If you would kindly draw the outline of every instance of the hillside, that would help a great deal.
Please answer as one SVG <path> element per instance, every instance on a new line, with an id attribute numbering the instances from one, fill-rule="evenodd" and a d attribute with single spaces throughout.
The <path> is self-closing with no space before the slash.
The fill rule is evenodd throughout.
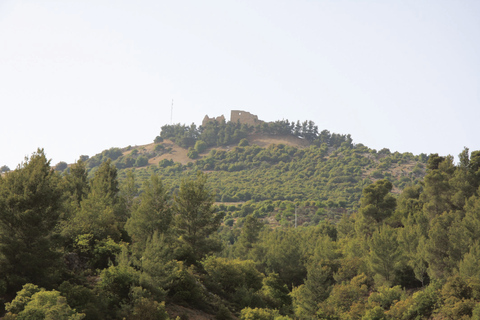
<path id="1" fill-rule="evenodd" d="M 182 165 L 186 165 L 193 160 L 187 156 L 188 150 L 177 145 L 172 140 L 166 139 L 161 143 L 153 143 L 145 145 L 141 145 L 133 147 L 122 148 L 122 156 L 129 156 L 134 149 L 138 149 L 140 155 L 148 156 L 155 152 L 155 147 L 158 145 L 162 145 L 168 151 L 148 159 L 148 163 L 145 167 L 149 165 L 158 165 L 159 162 L 163 160 L 171 160 L 177 163 L 181 163 Z M 257 134 L 253 134 L 246 138 L 250 145 L 257 145 L 260 147 L 265 148 L 271 145 L 280 144 L 286 145 L 297 148 L 304 148 L 310 145 L 308 142 L 299 138 L 290 136 L 273 136 Z M 199 155 L 201 159 L 206 157 L 211 150 L 222 150 L 227 151 L 236 146 L 235 144 L 219 147 L 212 147 L 207 149 Z"/>
<path id="2" fill-rule="evenodd" d="M 360 144 L 354 144 L 349 135 L 331 134 L 325 130 L 320 132 L 312 122 L 304 122 L 303 128 L 294 135 L 295 125 L 280 121 L 253 128 L 243 125 L 227 123 L 218 123 L 198 129 L 193 125 L 189 127 L 178 125 L 163 127 L 160 135 L 153 144 L 122 148 L 112 148 L 88 159 L 87 164 L 91 176 L 101 163 L 109 159 L 118 167 L 120 182 L 126 178 L 129 171 L 133 171 L 140 193 L 144 182 L 153 174 L 158 174 L 168 187 L 177 190 L 182 179 L 195 176 L 199 170 L 209 174 L 208 182 L 215 195 L 216 203 L 228 213 L 226 219 L 241 217 L 253 212 L 273 225 L 293 223 L 295 204 L 301 216 L 297 222 L 301 224 L 315 224 L 325 219 L 337 221 L 343 213 L 352 212 L 358 208 L 363 188 L 380 179 L 389 179 L 393 184 L 392 193 L 397 194 L 406 186 L 417 184 L 425 174 L 426 155 L 415 156 L 410 153 L 391 153 L 387 148 L 377 151 Z M 215 133 L 207 136 L 209 128 Z M 208 146 L 203 140 L 210 141 Z M 309 135 L 309 131 L 317 133 Z"/>
<path id="3" fill-rule="evenodd" d="M 218 125 L 219 134 L 209 136 L 206 129 L 181 126 L 168 127 L 150 145 L 109 149 L 89 159 L 85 157 L 68 168 L 52 170 L 43 150 L 39 150 L 15 170 L 7 173 L 0 180 L 0 245 L 2 294 L 5 319 L 30 319 L 32 314 L 58 319 L 298 319 L 477 319 L 480 315 L 480 232 L 480 151 L 465 150 L 459 155 L 460 163 L 455 165 L 451 156 L 401 154 L 384 149 L 378 151 L 353 142 L 349 135 L 337 135 L 311 128 L 298 134 L 286 134 L 284 121 L 274 129 L 268 124 L 254 130 L 226 124 Z"/>

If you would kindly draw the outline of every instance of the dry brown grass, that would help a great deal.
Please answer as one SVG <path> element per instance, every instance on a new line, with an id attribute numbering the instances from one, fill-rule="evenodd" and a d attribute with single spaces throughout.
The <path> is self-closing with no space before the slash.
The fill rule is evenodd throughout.
<path id="1" fill-rule="evenodd" d="M 302 139 L 291 136 L 279 136 L 257 135 L 252 135 L 247 138 L 250 145 L 257 145 L 261 147 L 267 147 L 273 144 L 282 144 L 298 148 L 304 148 L 310 145 L 308 142 Z M 171 141 L 166 139 L 162 144 L 166 149 L 171 148 L 171 151 L 160 156 L 148 159 L 149 165 L 156 165 L 161 161 L 165 159 L 180 163 L 184 165 L 188 164 L 190 162 L 195 161 L 187 157 L 188 150 L 180 147 Z M 135 148 L 141 153 L 148 153 L 153 151 L 156 145 L 155 143 L 144 145 L 136 146 L 122 154 L 127 155 L 131 153 Z M 209 148 L 199 155 L 200 159 L 208 155 L 211 149 L 227 151 L 236 146 L 236 144 L 228 146 L 216 147 Z"/>

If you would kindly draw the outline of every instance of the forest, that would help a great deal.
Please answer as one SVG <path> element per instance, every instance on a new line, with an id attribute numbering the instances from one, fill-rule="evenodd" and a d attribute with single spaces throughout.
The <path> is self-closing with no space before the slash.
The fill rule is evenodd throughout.
<path id="1" fill-rule="evenodd" d="M 117 167 L 119 178 L 122 182 L 133 169 L 140 191 L 143 182 L 153 174 L 158 175 L 176 191 L 182 178 L 195 176 L 197 171 L 208 172 L 216 202 L 221 204 L 221 209 L 235 216 L 253 213 L 263 216 L 266 212 L 265 208 L 274 206 L 277 220 L 284 224 L 290 223 L 295 205 L 301 210 L 306 223 L 315 223 L 327 216 L 332 216 L 338 220 L 343 213 L 357 211 L 362 190 L 365 186 L 379 179 L 388 179 L 394 186 L 393 192 L 397 193 L 409 184 L 417 184 L 424 176 L 427 156 L 423 154 L 416 156 L 410 153 L 391 152 L 386 148 L 378 151 L 359 144 L 353 144 L 351 136 L 331 133 L 327 130 L 320 131 L 312 121 L 291 123 L 286 120 L 262 124 L 256 127 L 229 122 L 213 121 L 202 127 L 180 125 L 164 126 L 153 147 L 148 150 L 142 147 L 112 148 L 92 157 L 82 156 L 91 177 L 101 163 L 109 159 Z M 252 135 L 271 137 L 295 137 L 304 146 L 296 146 L 280 143 L 262 147 L 248 141 Z M 167 158 L 175 153 L 170 146 L 184 140 L 190 141 L 188 145 L 182 143 L 183 148 L 188 149 L 191 162 L 183 164 Z M 149 163 L 157 157 L 164 157 L 159 163 Z M 59 171 L 68 170 L 66 163 Z"/>
<path id="2" fill-rule="evenodd" d="M 480 151 L 462 150 L 457 164 L 452 156 L 399 154 L 386 150 L 377 151 L 352 142 L 350 135 L 323 134 L 313 125 L 281 121 L 254 128 L 234 124 L 210 125 L 219 131 L 208 135 L 208 129 L 176 125 L 164 127 L 155 142 L 160 146 L 166 138 L 198 152 L 187 166 L 165 160 L 156 165 L 122 167 L 121 162 L 126 157 L 122 150 L 109 149 L 91 158 L 83 157 L 67 167 L 52 166 L 44 151 L 40 148 L 16 168 L 0 176 L 0 295 L 3 305 L 3 319 L 196 319 L 192 311 L 200 311 L 205 319 L 280 320 L 297 319 L 480 319 Z M 257 129 L 269 134 L 301 136 L 312 144 L 300 149 L 282 144 L 263 148 L 249 144 L 246 138 Z M 226 152 L 208 148 L 224 144 L 237 145 Z M 137 158 L 148 156 L 138 151 Z"/>

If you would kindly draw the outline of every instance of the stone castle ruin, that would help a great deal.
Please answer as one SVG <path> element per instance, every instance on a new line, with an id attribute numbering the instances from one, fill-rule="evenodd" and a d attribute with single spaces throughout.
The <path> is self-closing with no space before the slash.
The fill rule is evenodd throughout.
<path id="1" fill-rule="evenodd" d="M 214 121 L 221 122 L 225 122 L 225 117 L 222 115 L 218 117 L 213 117 L 211 118 L 207 116 L 209 115 L 205 115 L 205 116 L 202 122 L 202 126 L 204 126 L 209 122 Z"/>
<path id="2" fill-rule="evenodd" d="M 259 121 L 258 116 L 242 110 L 231 110 L 231 112 L 230 121 L 235 123 L 238 122 L 242 124 L 246 124 L 255 126 L 261 123 L 263 123 L 264 122 L 260 120 Z M 202 126 L 205 126 L 208 122 L 213 121 L 219 121 L 217 122 L 225 121 L 225 117 L 222 115 L 218 117 L 214 117 L 210 118 L 207 114 L 202 121 Z"/>
<path id="3" fill-rule="evenodd" d="M 233 122 L 239 122 L 242 124 L 254 125 L 254 126 L 259 124 L 263 122 L 264 121 L 259 120 L 257 115 L 254 115 L 248 112 L 240 110 L 232 110 L 231 112 L 231 116 L 230 121 Z"/>

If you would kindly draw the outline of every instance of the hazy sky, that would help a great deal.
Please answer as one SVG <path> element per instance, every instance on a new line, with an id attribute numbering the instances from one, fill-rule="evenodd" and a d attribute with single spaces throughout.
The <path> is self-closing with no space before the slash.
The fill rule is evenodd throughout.
<path id="1" fill-rule="evenodd" d="M 228 116 L 233 108 L 257 114 L 261 120 L 313 120 L 321 130 L 352 135 L 354 142 L 378 149 L 386 147 L 392 151 L 457 155 L 465 146 L 480 151 L 480 1 L 405 0 L 351 1 L 336 0 L 256 1 L 117 1 L 0 0 L 0 164 L 14 168 L 39 147 L 44 148 L 53 165 L 60 161 L 73 162 L 82 154 L 91 156 L 108 148 L 151 143 L 162 126 L 170 123 L 173 98 L 173 123 L 200 124 L 204 116 Z"/>

